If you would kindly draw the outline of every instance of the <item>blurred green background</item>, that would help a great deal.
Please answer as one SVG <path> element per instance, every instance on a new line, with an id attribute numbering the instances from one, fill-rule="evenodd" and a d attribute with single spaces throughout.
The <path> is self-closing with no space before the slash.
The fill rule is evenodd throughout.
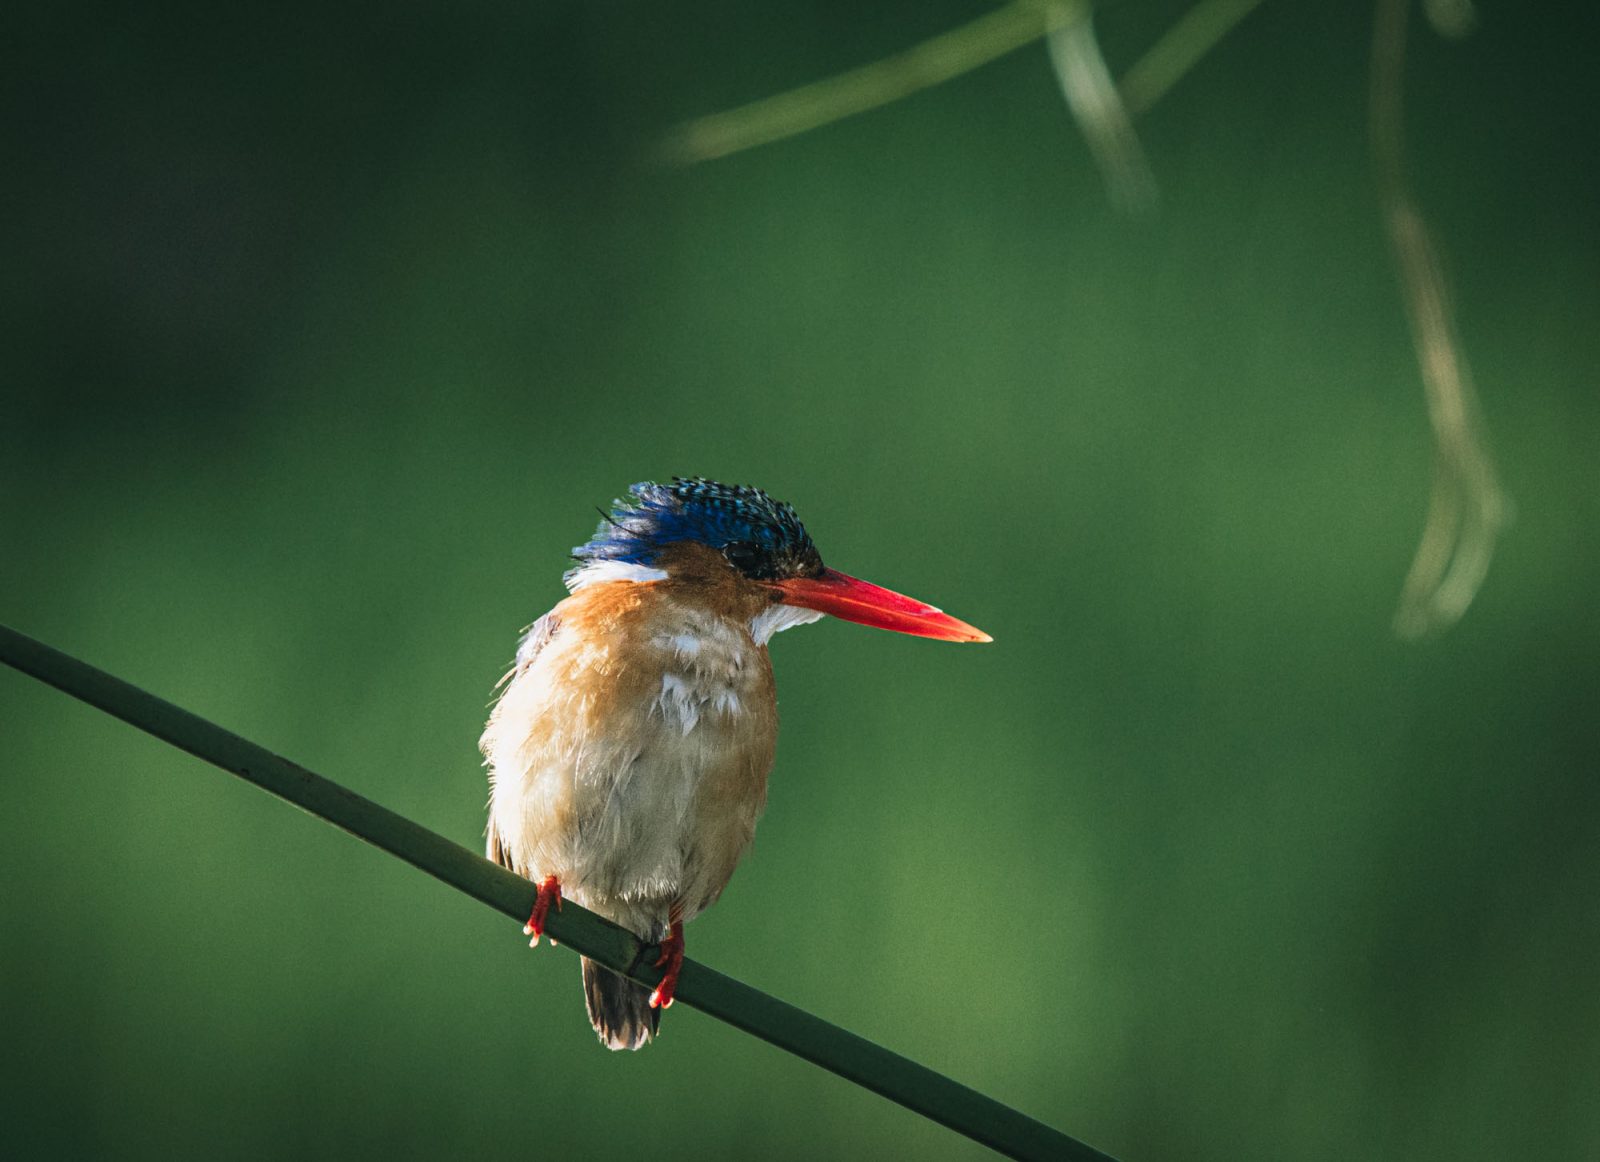
<path id="1" fill-rule="evenodd" d="M 932 600 L 995 634 L 992 648 L 951 648 L 829 621 L 774 643 L 785 729 L 758 845 L 719 906 L 689 929 L 689 953 L 1130 1159 L 1581 1157 L 1600 1141 L 1600 674 L 1596 609 L 1600 218 L 1594 179 L 1595 16 L 1487 5 L 1476 36 L 1444 42 L 1415 20 L 1407 86 L 1414 177 L 1449 258 L 1461 327 L 1517 520 L 1466 620 L 1439 640 L 1397 642 L 1389 623 L 1426 508 L 1431 434 L 1367 161 L 1365 6 L 1265 4 L 1139 125 L 1164 201 L 1146 221 L 1115 214 L 1038 45 L 893 107 L 718 163 L 674 172 L 647 161 L 668 126 L 876 58 L 984 12 L 983 4 L 310 5 L 245 9 L 186 4 L 29 9 L 8 45 L 0 447 L 0 618 L 214 719 L 474 846 L 486 793 L 474 741 L 520 628 L 560 598 L 564 556 L 628 482 L 683 472 L 758 484 L 795 503 L 831 564 Z M 570 950 L 528 952 L 514 925 L 332 829 L 17 674 L 0 673 L 0 1116 L 11 1157 L 985 1157 L 982 1149 L 682 1006 L 637 1056 L 596 1046 Z M 1156 0 L 1108 7 L 1097 25 L 1113 68 L 1126 67 L 1185 7 Z"/>

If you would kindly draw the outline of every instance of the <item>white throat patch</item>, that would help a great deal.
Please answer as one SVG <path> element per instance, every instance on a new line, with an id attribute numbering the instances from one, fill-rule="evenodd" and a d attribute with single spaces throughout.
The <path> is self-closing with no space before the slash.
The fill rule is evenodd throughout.
<path id="1" fill-rule="evenodd" d="M 814 622 L 825 616 L 822 612 L 777 602 L 763 610 L 752 619 L 750 625 L 751 636 L 758 645 L 764 645 L 777 633 L 796 626 Z"/>

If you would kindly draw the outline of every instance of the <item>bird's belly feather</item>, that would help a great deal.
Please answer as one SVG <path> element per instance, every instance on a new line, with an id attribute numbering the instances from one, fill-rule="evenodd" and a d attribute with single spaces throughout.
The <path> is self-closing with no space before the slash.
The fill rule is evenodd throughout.
<path id="1" fill-rule="evenodd" d="M 492 769 L 491 825 L 520 873 L 536 878 L 557 874 L 568 895 L 654 939 L 674 905 L 689 918 L 716 900 L 748 846 L 764 804 L 776 733 L 776 712 L 767 653 L 732 627 L 694 625 L 656 636 L 647 648 L 624 651 L 608 643 L 585 642 L 580 635 L 558 635 L 509 686 L 496 709 L 482 741 Z"/>

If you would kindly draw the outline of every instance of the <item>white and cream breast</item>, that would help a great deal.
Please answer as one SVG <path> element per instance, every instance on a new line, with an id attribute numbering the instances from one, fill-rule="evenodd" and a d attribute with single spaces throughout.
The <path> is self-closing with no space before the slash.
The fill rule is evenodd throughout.
<path id="1" fill-rule="evenodd" d="M 776 742 L 777 717 L 770 664 L 762 626 L 638 591 L 655 589 L 621 582 L 582 590 L 552 611 L 544 642 L 520 662 L 481 739 L 491 770 L 490 831 L 520 873 L 535 878 L 556 874 L 570 896 L 646 935 L 664 925 L 669 908 L 678 907 L 686 920 L 716 900 L 749 845 L 762 810 Z"/>

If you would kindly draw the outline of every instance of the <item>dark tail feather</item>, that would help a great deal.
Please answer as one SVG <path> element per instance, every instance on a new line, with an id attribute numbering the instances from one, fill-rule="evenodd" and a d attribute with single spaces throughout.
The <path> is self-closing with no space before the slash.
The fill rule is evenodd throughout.
<path id="1" fill-rule="evenodd" d="M 587 958 L 582 958 L 582 976 L 589 1018 L 603 1043 L 613 1050 L 640 1048 L 654 1036 L 659 1026 L 660 1010 L 649 1006 L 650 988 L 635 983 Z"/>

